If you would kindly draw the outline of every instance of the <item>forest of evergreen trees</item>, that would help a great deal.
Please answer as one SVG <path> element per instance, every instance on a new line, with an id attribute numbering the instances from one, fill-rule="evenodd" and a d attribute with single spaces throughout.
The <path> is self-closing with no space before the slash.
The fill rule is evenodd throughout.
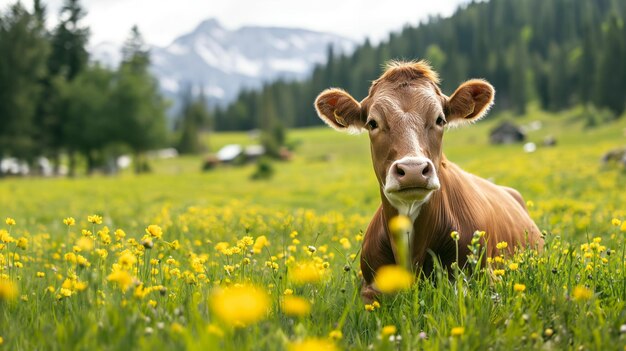
<path id="1" fill-rule="evenodd" d="M 392 33 L 387 41 L 374 46 L 367 41 L 352 54 L 347 56 L 334 54 L 331 47 L 328 51 L 328 62 L 315 68 L 310 79 L 300 82 L 279 81 L 266 85 L 261 91 L 242 91 L 236 101 L 214 112 L 215 126 L 217 130 L 242 130 L 260 127 L 263 122 L 275 120 L 288 127 L 298 127 L 322 124 L 311 105 L 321 90 L 332 86 L 344 88 L 358 99 L 364 98 L 371 82 L 380 75 L 383 64 L 390 59 L 428 59 L 440 74 L 444 93 L 450 94 L 461 82 L 469 78 L 480 77 L 489 80 L 497 89 L 496 108 L 510 110 L 523 115 L 529 102 L 535 102 L 544 109 L 557 111 L 579 103 L 610 111 L 609 116 L 620 116 L 626 107 L 626 2 L 622 0 L 492 0 L 471 3 L 458 9 L 450 18 L 432 18 L 416 27 L 407 27 L 399 33 Z"/>
<path id="2" fill-rule="evenodd" d="M 53 162 L 55 170 L 59 169 L 61 156 L 66 157 L 70 175 L 74 174 L 79 162 L 89 173 L 110 159 L 123 154 L 133 154 L 135 169 L 138 173 L 146 168 L 144 152 L 169 144 L 165 113 L 168 105 L 161 94 L 156 80 L 149 71 L 150 55 L 138 29 L 132 28 L 122 50 L 122 61 L 118 68 L 110 69 L 90 61 L 86 48 L 90 30 L 80 23 L 86 13 L 77 0 L 65 0 L 59 16 L 60 22 L 51 31 L 46 28 L 46 8 L 43 0 L 35 0 L 31 12 L 19 1 L 0 12 L 0 158 L 13 157 L 33 165 L 36 158 L 44 156 Z"/>

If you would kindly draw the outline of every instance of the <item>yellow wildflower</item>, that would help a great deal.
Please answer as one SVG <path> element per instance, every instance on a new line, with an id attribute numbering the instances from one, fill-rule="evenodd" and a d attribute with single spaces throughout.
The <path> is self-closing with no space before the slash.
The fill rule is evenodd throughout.
<path id="1" fill-rule="evenodd" d="M 343 248 L 347 250 L 351 248 L 351 244 L 348 238 L 343 237 L 343 238 L 340 239 L 339 242 L 342 246 Z"/>
<path id="2" fill-rule="evenodd" d="M 389 222 L 389 229 L 393 234 L 395 236 L 402 235 L 406 234 L 406 232 L 410 231 L 412 227 L 412 223 L 409 217 L 403 215 L 399 215 L 392 218 Z"/>
<path id="3" fill-rule="evenodd" d="M 505 274 L 505 270 L 501 269 L 496 269 L 492 271 L 495 276 L 503 276 Z"/>
<path id="4" fill-rule="evenodd" d="M 311 310 L 311 305 L 306 299 L 299 297 L 288 295 L 284 299 L 282 303 L 282 308 L 285 314 L 291 316 L 297 317 L 301 317 L 309 314 Z"/>
<path id="5" fill-rule="evenodd" d="M 89 237 L 81 236 L 76 243 L 76 246 L 81 249 L 79 251 L 83 250 L 86 251 L 90 251 L 93 249 L 94 245 L 94 240 Z"/>
<path id="6" fill-rule="evenodd" d="M 23 250 L 26 250 L 28 245 L 28 240 L 25 238 L 23 237 L 19 239 L 18 240 L 16 244 L 17 247 Z"/>
<path id="7" fill-rule="evenodd" d="M 335 344 L 331 341 L 326 339 L 310 338 L 297 342 L 289 343 L 287 349 L 290 351 L 317 351 L 321 350 L 328 351 L 337 351 L 338 349 Z"/>
<path id="8" fill-rule="evenodd" d="M 519 265 L 516 263 L 510 263 L 509 266 L 508 266 L 511 271 L 516 271 L 518 269 Z"/>
<path id="9" fill-rule="evenodd" d="M 315 283 L 319 282 L 322 278 L 322 274 L 313 262 L 303 262 L 305 263 L 296 264 L 296 266 L 289 270 L 289 276 L 290 280 L 296 284 Z"/>
<path id="10" fill-rule="evenodd" d="M 269 246 L 269 242 L 266 237 L 267 236 L 262 235 L 258 237 L 257 237 L 254 243 L 253 248 L 253 253 L 257 254 L 261 253 L 263 248 Z"/>
<path id="11" fill-rule="evenodd" d="M 574 288 L 572 292 L 572 296 L 574 300 L 578 301 L 582 301 L 591 299 L 593 296 L 593 292 L 589 289 L 583 286 L 578 285 Z"/>
<path id="12" fill-rule="evenodd" d="M 128 250 L 124 250 L 118 259 L 118 264 L 124 269 L 130 269 L 137 261 L 137 257 Z"/>
<path id="13" fill-rule="evenodd" d="M 343 335 L 341 331 L 342 330 L 340 330 L 334 329 L 336 330 L 332 330 L 329 334 L 329 338 L 333 339 L 334 340 L 338 340 L 342 339 Z"/>
<path id="14" fill-rule="evenodd" d="M 464 327 L 453 327 L 451 331 L 451 336 L 455 337 L 459 337 L 463 335 L 465 331 Z"/>
<path id="15" fill-rule="evenodd" d="M 101 224 L 102 222 L 102 217 L 98 215 L 91 215 L 89 216 L 88 217 L 88 222 L 92 223 L 93 224 Z"/>
<path id="16" fill-rule="evenodd" d="M 395 335 L 397 333 L 397 329 L 395 325 L 387 325 L 383 327 L 381 331 L 381 337 L 384 338 L 385 338 L 391 335 Z"/>
<path id="17" fill-rule="evenodd" d="M 163 232 L 161 227 L 153 224 L 148 226 L 145 231 L 149 235 L 153 238 L 161 239 L 162 237 Z"/>
<path id="18" fill-rule="evenodd" d="M 375 277 L 375 284 L 378 289 L 379 290 L 384 293 L 394 293 L 409 288 L 414 280 L 414 275 L 398 265 L 389 265 L 379 268 Z"/>
<path id="19" fill-rule="evenodd" d="M 16 223 L 16 222 L 13 218 L 7 217 L 5 221 L 6 224 L 10 226 L 14 226 Z"/>
<path id="20" fill-rule="evenodd" d="M 117 241 L 120 241 L 125 238 L 126 234 L 122 229 L 119 229 L 115 230 L 114 234 Z"/>
<path id="21" fill-rule="evenodd" d="M 523 284 L 522 284 L 517 283 L 513 285 L 515 286 L 513 287 L 515 292 L 524 292 L 526 288 L 527 287 Z"/>
<path id="22" fill-rule="evenodd" d="M 613 226 L 618 227 L 621 225 L 621 221 L 618 219 L 617 218 L 613 218 L 611 222 Z"/>
<path id="23" fill-rule="evenodd" d="M 75 225 L 75 219 L 72 217 L 68 217 L 63 220 L 63 223 L 68 226 L 72 226 Z"/>
<path id="24" fill-rule="evenodd" d="M 36 277 L 41 278 L 45 277 L 45 273 L 43 272 L 37 272 L 36 275 Z"/>
<path id="25" fill-rule="evenodd" d="M 454 241 L 458 241 L 460 237 L 458 232 L 456 231 L 452 231 L 450 235 L 451 237 Z"/>
<path id="26" fill-rule="evenodd" d="M 3 279 L 0 279 L 0 301 L 11 301 L 15 299 L 18 295 L 19 291 L 17 287 L 12 281 Z"/>
<path id="27" fill-rule="evenodd" d="M 508 243 L 504 241 L 500 242 L 496 244 L 496 248 L 499 250 L 503 250 L 507 248 L 508 247 Z"/>
<path id="28" fill-rule="evenodd" d="M 270 305 L 270 301 L 267 293 L 259 288 L 249 285 L 236 285 L 236 286 L 224 289 L 219 289 L 213 292 L 210 298 L 210 305 L 214 313 L 222 320 L 226 323 L 232 326 L 245 326 L 256 322 L 262 319 L 267 315 Z"/>
<path id="29" fill-rule="evenodd" d="M 133 281 L 133 277 L 127 271 L 121 270 L 117 270 L 107 276 L 107 280 L 116 283 L 124 293 L 127 289 L 132 285 Z"/>

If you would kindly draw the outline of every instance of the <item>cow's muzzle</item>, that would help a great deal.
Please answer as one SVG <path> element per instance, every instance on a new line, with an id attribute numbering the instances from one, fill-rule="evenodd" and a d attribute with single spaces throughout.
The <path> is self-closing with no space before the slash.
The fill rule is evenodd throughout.
<path id="1" fill-rule="evenodd" d="M 439 189 L 440 185 L 433 162 L 424 157 L 406 157 L 396 161 L 390 166 L 387 182 L 387 191 L 403 193 L 416 192 L 423 192 L 427 193 Z"/>

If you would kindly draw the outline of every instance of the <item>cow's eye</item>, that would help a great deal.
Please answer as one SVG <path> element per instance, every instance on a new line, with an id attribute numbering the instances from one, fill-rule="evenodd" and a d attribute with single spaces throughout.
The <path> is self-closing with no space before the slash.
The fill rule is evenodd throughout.
<path id="1" fill-rule="evenodd" d="M 447 124 L 447 122 L 443 116 L 439 116 L 436 121 L 436 124 L 439 126 L 443 126 Z"/>
<path id="2" fill-rule="evenodd" d="M 377 128 L 378 128 L 378 123 L 374 120 L 372 119 L 368 121 L 366 125 L 369 130 L 373 130 Z"/>

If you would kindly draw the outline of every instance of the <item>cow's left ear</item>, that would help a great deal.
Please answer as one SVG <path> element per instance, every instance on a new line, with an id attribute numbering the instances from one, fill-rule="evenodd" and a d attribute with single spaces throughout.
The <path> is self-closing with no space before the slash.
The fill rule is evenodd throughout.
<path id="1" fill-rule="evenodd" d="M 450 123 L 459 123 L 476 121 L 484 116 L 493 104 L 495 93 L 494 87 L 485 80 L 477 79 L 473 79 L 461 84 L 449 99 L 447 109 L 447 118 Z"/>

